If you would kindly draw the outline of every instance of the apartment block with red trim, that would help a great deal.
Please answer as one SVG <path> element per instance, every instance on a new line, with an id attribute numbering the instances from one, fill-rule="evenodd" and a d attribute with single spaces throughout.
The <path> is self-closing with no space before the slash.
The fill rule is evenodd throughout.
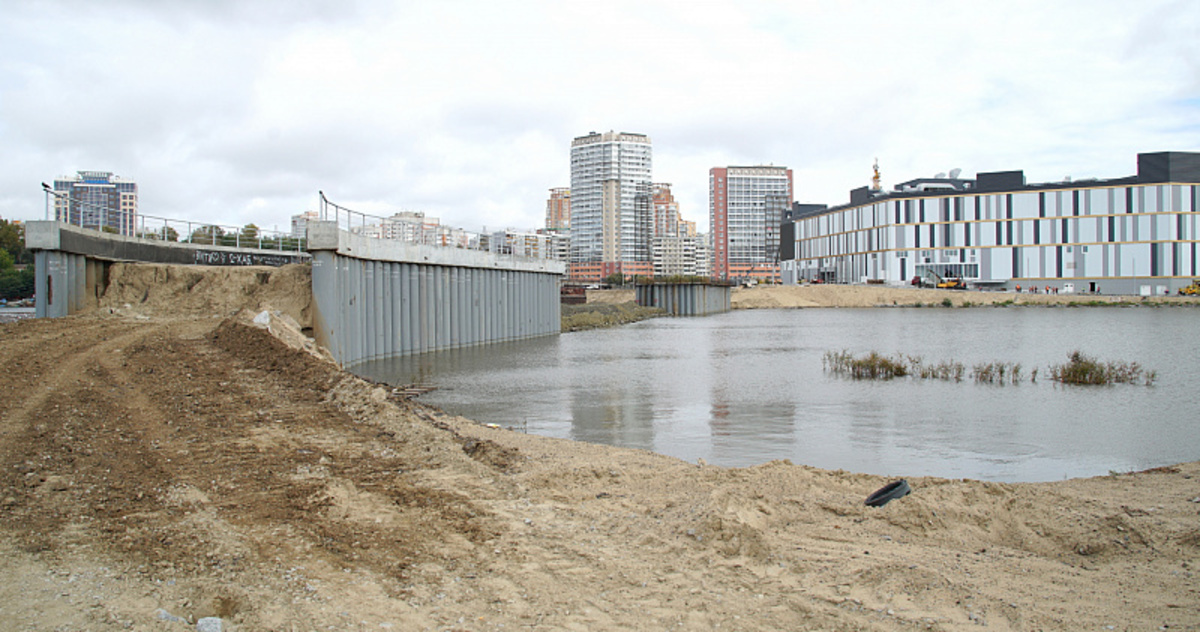
<path id="1" fill-rule="evenodd" d="M 710 173 L 710 233 L 712 237 L 713 277 L 734 281 L 760 281 L 779 282 L 779 229 L 785 212 L 791 209 L 793 198 L 793 171 L 785 167 L 769 166 L 731 166 L 711 168 Z"/>

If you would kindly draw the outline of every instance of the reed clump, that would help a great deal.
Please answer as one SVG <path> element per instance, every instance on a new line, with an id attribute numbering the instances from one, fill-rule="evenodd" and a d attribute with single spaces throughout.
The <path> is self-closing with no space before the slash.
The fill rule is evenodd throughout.
<path id="1" fill-rule="evenodd" d="M 890 379 L 907 376 L 909 372 L 909 368 L 903 358 L 891 358 L 873 351 L 862 357 L 855 357 L 846 350 L 838 352 L 826 352 L 823 358 L 823 365 L 825 369 L 835 373 L 847 375 L 856 379 Z"/>
<path id="2" fill-rule="evenodd" d="M 1008 362 L 988 362 L 975 365 L 972 369 L 971 375 L 977 383 L 996 384 L 1002 385 L 1007 383 L 1016 384 L 1020 383 L 1023 378 L 1021 364 Z M 1036 380 L 1036 368 L 1032 379 Z"/>
<path id="3" fill-rule="evenodd" d="M 1136 362 L 1102 362 L 1079 351 L 1068 353 L 1068 363 L 1050 366 L 1051 380 L 1065 384 L 1098 385 L 1121 383 L 1152 385 L 1157 377 L 1156 371 L 1148 371 Z"/>
<path id="4" fill-rule="evenodd" d="M 857 379 L 890 379 L 909 376 L 916 378 L 960 382 L 968 376 L 978 384 L 1017 385 L 1027 380 L 1023 367 L 1020 363 L 995 361 L 976 364 L 968 371 L 963 363 L 949 360 L 930 363 L 918 356 L 886 356 L 875 351 L 857 357 L 847 351 L 826 351 L 822 360 L 825 370 Z M 1067 364 L 1049 366 L 1051 380 L 1065 384 L 1109 384 L 1120 383 L 1152 385 L 1157 378 L 1157 372 L 1147 370 L 1136 362 L 1101 362 L 1076 351 L 1069 354 Z M 1028 381 L 1036 383 L 1040 369 L 1034 367 L 1028 377 Z"/>
<path id="5" fill-rule="evenodd" d="M 909 365 L 911 374 L 922 379 L 937 379 L 945 381 L 962 381 L 966 371 L 965 366 L 960 362 L 944 360 L 933 364 L 926 363 L 923 358 L 916 356 L 907 356 L 906 359 Z"/>

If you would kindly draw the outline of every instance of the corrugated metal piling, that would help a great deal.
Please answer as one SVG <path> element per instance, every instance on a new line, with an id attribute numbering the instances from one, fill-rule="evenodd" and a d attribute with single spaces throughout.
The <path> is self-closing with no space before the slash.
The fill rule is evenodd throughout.
<path id="1" fill-rule="evenodd" d="M 638 304 L 645 307 L 657 307 L 665 310 L 670 316 L 700 316 L 726 312 L 731 309 L 731 299 L 732 287 L 727 285 L 704 283 L 652 283 L 635 285 L 635 297 Z"/>
<path id="2" fill-rule="evenodd" d="M 344 231 L 331 222 L 309 223 L 309 249 L 313 257 L 314 334 L 318 343 L 326 347 L 343 366 L 350 367 L 365 361 L 556 334 L 560 331 L 559 284 L 566 265 L 557 261 L 511 257 L 484 252 L 422 245 L 360 236 Z"/>

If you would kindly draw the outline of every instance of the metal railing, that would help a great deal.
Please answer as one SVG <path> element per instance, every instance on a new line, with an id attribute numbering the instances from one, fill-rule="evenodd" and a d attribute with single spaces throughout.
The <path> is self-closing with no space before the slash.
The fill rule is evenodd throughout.
<path id="1" fill-rule="evenodd" d="M 331 202 L 320 190 L 320 221 L 335 222 L 340 229 L 365 236 L 430 246 L 464 249 L 544 259 L 553 259 L 550 236 L 545 236 L 546 247 L 516 248 L 502 236 L 499 242 L 493 234 L 446 226 L 427 220 L 422 212 L 402 212 L 386 217 L 356 211 Z"/>
<path id="2" fill-rule="evenodd" d="M 46 218 L 105 233 L 169 242 L 248 248 L 286 252 L 304 252 L 308 241 L 285 232 L 261 229 L 252 224 L 240 227 L 159 217 L 130 212 L 88 202 L 53 189 L 43 183 L 46 200 Z"/>

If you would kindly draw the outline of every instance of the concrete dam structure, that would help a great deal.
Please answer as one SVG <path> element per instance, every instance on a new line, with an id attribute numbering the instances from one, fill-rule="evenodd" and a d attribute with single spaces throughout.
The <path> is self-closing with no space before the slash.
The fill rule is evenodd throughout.
<path id="1" fill-rule="evenodd" d="M 364 236 L 340 229 L 336 222 L 323 221 L 308 224 L 308 246 L 313 258 L 314 335 L 318 344 L 328 349 L 339 363 L 348 368 L 367 361 L 556 334 L 560 332 L 560 280 L 566 265 L 560 261 L 509 256 L 472 250 L 432 246 Z"/>

